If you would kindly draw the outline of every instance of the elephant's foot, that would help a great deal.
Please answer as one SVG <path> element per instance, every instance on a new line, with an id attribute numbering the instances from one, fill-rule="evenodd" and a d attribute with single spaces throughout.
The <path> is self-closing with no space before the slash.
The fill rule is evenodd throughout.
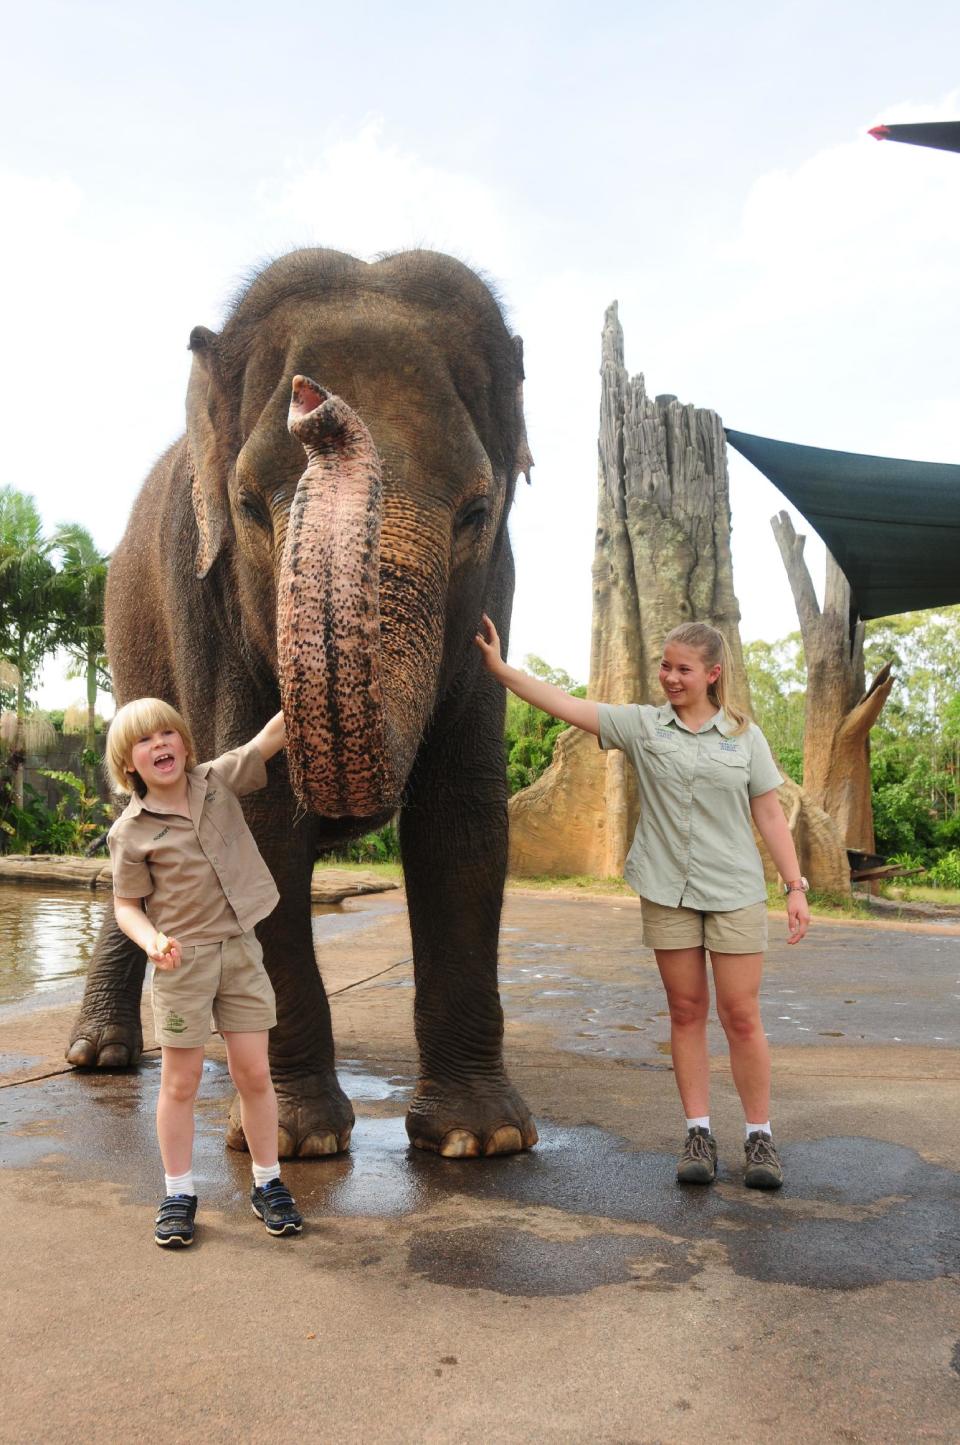
<path id="1" fill-rule="evenodd" d="M 278 1104 L 278 1158 L 311 1158 L 336 1154 L 348 1150 L 355 1117 L 349 1100 L 340 1087 L 335 1074 L 331 1072 L 304 1076 L 275 1082 Z M 231 1106 L 226 1141 L 230 1148 L 246 1151 L 247 1145 L 241 1121 L 239 1096 L 235 1096 Z"/>
<path id="2" fill-rule="evenodd" d="M 80 1014 L 73 1027 L 65 1056 L 68 1062 L 76 1067 L 111 1069 L 134 1067 L 138 1062 L 142 1053 L 143 1039 L 139 1016 L 135 1019 L 104 1021 Z"/>
<path id="3" fill-rule="evenodd" d="M 459 1083 L 444 1084 L 435 1079 L 421 1079 L 407 1113 L 406 1130 L 414 1147 L 435 1152 L 446 1158 L 473 1158 L 515 1153 L 532 1148 L 539 1140 L 536 1126 L 522 1098 L 506 1078 L 497 1081 L 481 1081 L 472 1087 Z"/>

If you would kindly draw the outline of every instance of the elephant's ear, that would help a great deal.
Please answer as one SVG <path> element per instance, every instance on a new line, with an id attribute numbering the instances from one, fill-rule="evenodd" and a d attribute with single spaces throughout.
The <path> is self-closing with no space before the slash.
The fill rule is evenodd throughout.
<path id="1" fill-rule="evenodd" d="M 530 475 L 534 462 L 529 446 L 526 431 L 523 402 L 524 365 L 523 360 L 523 340 L 518 334 L 512 338 L 516 363 L 516 386 L 517 446 L 513 468 L 513 479 L 522 473 L 529 485 L 531 480 Z"/>
<path id="2" fill-rule="evenodd" d="M 194 356 L 187 392 L 187 433 L 193 460 L 192 498 L 199 538 L 196 559 L 196 576 L 205 577 L 220 550 L 228 524 L 228 508 L 226 462 L 223 452 L 226 439 L 222 425 L 224 413 L 217 352 L 218 336 L 204 327 L 196 326 L 190 334 L 189 347 Z"/>

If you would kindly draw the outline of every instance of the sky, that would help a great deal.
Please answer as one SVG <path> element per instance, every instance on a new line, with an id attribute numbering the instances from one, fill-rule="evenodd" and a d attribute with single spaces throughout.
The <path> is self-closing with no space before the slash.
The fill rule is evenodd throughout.
<path id="1" fill-rule="evenodd" d="M 589 672 L 591 581 L 596 507 L 600 337 L 606 306 L 617 300 L 629 372 L 644 374 L 648 391 L 717 410 L 728 427 L 812 445 L 956 463 L 960 357 L 960 156 L 872 140 L 874 123 L 960 118 L 960 10 L 954 3 L 741 3 L 492 3 L 479 7 L 355 0 L 349 7 L 270 9 L 246 1 L 36 0 L 7 10 L 0 70 L 0 318 L 0 481 L 34 494 L 47 525 L 80 520 L 105 551 L 117 545 L 139 485 L 157 456 L 182 432 L 190 328 L 220 325 L 230 298 L 254 265 L 298 245 L 328 245 L 364 257 L 419 244 L 453 253 L 491 278 L 525 344 L 527 429 L 536 464 L 531 487 L 520 485 L 510 527 L 518 566 L 510 659 L 534 653 L 585 682 Z M 736 453 L 730 452 L 734 571 L 744 640 L 782 638 L 798 624 L 770 522 L 785 500 Z M 51 665 L 38 695 L 44 706 L 64 706 L 82 691 Z M 818 586 L 824 549 L 795 512 Z"/>

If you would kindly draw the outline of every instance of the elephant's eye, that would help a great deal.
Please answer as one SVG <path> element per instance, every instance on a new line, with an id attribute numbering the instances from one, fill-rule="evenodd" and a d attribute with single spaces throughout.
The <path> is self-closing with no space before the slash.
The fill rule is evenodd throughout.
<path id="1" fill-rule="evenodd" d="M 490 508 L 488 500 L 484 497 L 473 499 L 464 505 L 457 519 L 457 529 L 461 531 L 469 529 L 480 530 L 486 522 L 490 514 Z"/>
<path id="2" fill-rule="evenodd" d="M 243 489 L 238 493 L 238 505 L 241 512 L 246 518 L 263 528 L 269 528 L 270 520 L 266 509 L 258 494 Z"/>

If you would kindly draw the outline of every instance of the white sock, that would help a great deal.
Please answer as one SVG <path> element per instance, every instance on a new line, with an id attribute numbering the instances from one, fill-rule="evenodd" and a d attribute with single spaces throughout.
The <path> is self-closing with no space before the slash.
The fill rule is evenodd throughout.
<path id="1" fill-rule="evenodd" d="M 167 1196 L 178 1194 L 194 1195 L 195 1191 L 192 1171 L 192 1167 L 186 1172 L 178 1176 L 165 1175 L 165 1188 Z"/>
<path id="2" fill-rule="evenodd" d="M 695 1128 L 703 1128 L 710 1132 L 710 1116 L 703 1116 L 696 1118 L 686 1118 L 686 1125 L 689 1130 Z"/>
<path id="3" fill-rule="evenodd" d="M 750 1134 L 758 1131 L 763 1133 L 772 1138 L 772 1133 L 770 1121 L 769 1120 L 764 1123 L 745 1123 L 745 1140 L 749 1140 Z"/>
<path id="4" fill-rule="evenodd" d="M 252 1162 L 252 1168 L 254 1183 L 257 1188 L 261 1188 L 274 1179 L 279 1178 L 280 1174 L 280 1166 L 278 1161 L 264 1167 Z"/>

